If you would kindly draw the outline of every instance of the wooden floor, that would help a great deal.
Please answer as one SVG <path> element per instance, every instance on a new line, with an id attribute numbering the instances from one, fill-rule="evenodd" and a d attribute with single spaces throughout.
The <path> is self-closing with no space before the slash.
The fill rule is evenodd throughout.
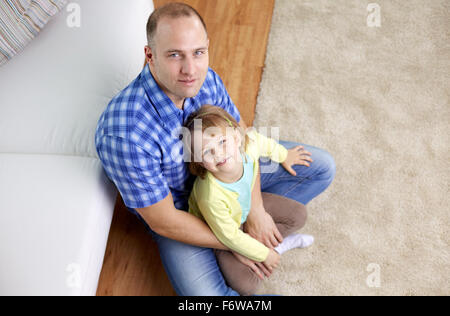
<path id="1" fill-rule="evenodd" d="M 204 19 L 207 26 L 210 39 L 210 65 L 220 76 L 224 82 L 231 97 L 239 109 L 243 118 L 250 127 L 253 123 L 255 106 L 264 63 L 268 37 L 274 4 L 274 0 L 181 0 L 197 9 Z M 161 262 L 156 245 L 141 223 L 128 211 L 119 196 L 117 201 L 103 266 L 98 288 L 97 295 L 101 296 L 144 295 L 148 296 L 163 295 L 176 295 L 168 279 Z M 154 0 L 155 8 L 172 1 L 166 0 Z"/>

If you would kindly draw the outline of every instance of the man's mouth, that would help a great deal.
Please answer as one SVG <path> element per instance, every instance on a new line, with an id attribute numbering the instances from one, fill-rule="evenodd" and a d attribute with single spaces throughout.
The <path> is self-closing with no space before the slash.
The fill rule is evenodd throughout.
<path id="1" fill-rule="evenodd" d="M 189 79 L 185 80 L 179 80 L 180 83 L 185 86 L 193 86 L 195 84 L 196 80 L 197 79 Z"/>

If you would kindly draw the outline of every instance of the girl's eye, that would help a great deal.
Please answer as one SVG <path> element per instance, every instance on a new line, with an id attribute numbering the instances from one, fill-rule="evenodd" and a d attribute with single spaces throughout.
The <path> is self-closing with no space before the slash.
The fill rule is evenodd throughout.
<path id="1" fill-rule="evenodd" d="M 207 156 L 211 154 L 211 150 L 207 150 L 202 154 L 205 156 Z"/>

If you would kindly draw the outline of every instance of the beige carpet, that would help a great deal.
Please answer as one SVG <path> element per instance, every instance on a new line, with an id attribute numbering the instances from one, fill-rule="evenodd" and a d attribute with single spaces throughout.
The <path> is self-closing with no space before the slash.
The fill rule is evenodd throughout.
<path id="1" fill-rule="evenodd" d="M 290 251 L 282 256 L 282 266 L 263 285 L 259 293 L 274 293 L 286 295 L 450 295 L 450 238 L 449 187 L 450 165 L 449 145 L 450 37 L 450 4 L 447 0 L 377 1 L 381 11 L 381 28 L 367 27 L 367 6 L 371 1 L 345 0 L 276 0 L 275 8 L 264 73 L 257 104 L 255 127 L 279 126 L 281 139 L 297 141 L 326 149 L 335 157 L 338 174 L 329 189 L 309 204 L 309 219 L 303 231 L 317 237 L 311 249 Z"/>

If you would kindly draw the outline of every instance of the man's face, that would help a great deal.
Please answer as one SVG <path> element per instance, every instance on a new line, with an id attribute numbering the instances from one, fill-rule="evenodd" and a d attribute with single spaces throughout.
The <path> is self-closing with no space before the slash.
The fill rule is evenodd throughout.
<path id="1" fill-rule="evenodd" d="M 177 107 L 181 108 L 183 104 L 184 99 L 196 96 L 204 82 L 208 70 L 209 60 L 208 50 L 209 42 L 206 32 L 200 20 L 196 17 L 181 17 L 179 18 L 163 18 L 159 21 L 154 40 L 154 50 L 146 48 L 147 61 L 149 62 L 150 68 L 157 82 L 170 99 L 174 102 Z"/>

